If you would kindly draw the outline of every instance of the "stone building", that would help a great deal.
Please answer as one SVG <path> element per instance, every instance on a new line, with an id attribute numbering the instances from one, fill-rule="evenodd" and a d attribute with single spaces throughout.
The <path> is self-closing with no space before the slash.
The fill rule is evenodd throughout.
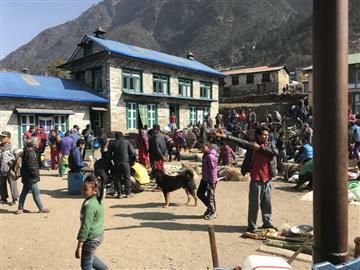
<path id="1" fill-rule="evenodd" d="M 108 100 L 92 92 L 90 88 L 80 84 L 72 80 L 65 80 L 57 78 L 41 76 L 36 76 L 28 74 L 11 72 L 0 72 L 1 83 L 0 96 L 0 131 L 6 130 L 11 132 L 12 136 L 11 139 L 12 143 L 20 147 L 22 146 L 22 134 L 32 126 L 42 126 L 48 132 L 56 126 L 64 132 L 76 124 L 83 128 L 88 124 L 92 123 L 93 126 L 100 126 L 99 111 L 108 110 L 104 107 Z"/>
<path id="2" fill-rule="evenodd" d="M 285 66 L 270 67 L 266 66 L 261 66 L 257 67 L 249 68 L 241 67 L 237 67 L 221 70 L 226 76 L 223 82 L 220 94 L 221 97 L 242 97 L 252 95 L 275 94 L 279 94 L 283 93 L 283 89 L 287 88 L 289 84 L 289 72 Z"/>
<path id="3" fill-rule="evenodd" d="M 360 113 L 360 52 L 355 54 L 348 54 L 348 74 L 349 72 L 348 81 L 348 104 L 351 109 L 356 113 Z M 313 93 L 315 89 L 313 87 L 313 66 L 309 66 L 303 69 L 304 73 L 308 74 L 308 86 L 309 100 L 312 105 L 313 99 Z"/>
<path id="4" fill-rule="evenodd" d="M 218 79 L 225 75 L 195 60 L 191 52 L 186 59 L 155 51 L 125 44 L 103 38 L 104 31 L 96 31 L 96 36 L 85 35 L 68 62 L 59 67 L 70 71 L 72 78 L 83 82 L 94 89 L 94 93 L 97 93 L 109 100 L 108 110 L 100 113 L 104 129 L 113 131 L 120 130 L 127 133 L 136 131 L 140 123 L 152 127 L 155 123 L 165 128 L 169 123 L 169 118 L 172 112 L 176 114 L 178 127 L 185 128 L 191 123 L 202 122 L 209 112 L 213 119 L 218 111 Z"/>

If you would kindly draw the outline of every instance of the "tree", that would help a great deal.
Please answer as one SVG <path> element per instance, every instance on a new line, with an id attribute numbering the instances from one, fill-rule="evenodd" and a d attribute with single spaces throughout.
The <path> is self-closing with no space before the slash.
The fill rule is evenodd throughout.
<path id="1" fill-rule="evenodd" d="M 51 76 L 60 78 L 65 79 L 69 79 L 70 77 L 69 71 L 66 71 L 56 67 L 65 63 L 65 60 L 61 58 L 54 58 L 50 63 L 47 68 L 47 72 L 48 76 Z"/>

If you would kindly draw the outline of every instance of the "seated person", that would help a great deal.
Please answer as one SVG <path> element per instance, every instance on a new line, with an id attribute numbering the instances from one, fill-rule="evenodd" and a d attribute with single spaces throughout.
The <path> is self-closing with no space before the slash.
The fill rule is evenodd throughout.
<path id="1" fill-rule="evenodd" d="M 219 164 L 224 165 L 228 165 L 226 164 L 232 163 L 234 162 L 236 157 L 234 152 L 232 148 L 224 142 L 221 142 L 219 160 Z"/>
<path id="2" fill-rule="evenodd" d="M 312 173 L 313 169 L 313 160 L 309 160 L 311 161 L 308 161 L 300 168 L 299 173 L 299 179 L 297 180 L 297 184 L 294 188 L 294 189 L 299 190 L 301 190 L 303 185 L 307 182 L 309 182 L 308 184 L 304 189 L 312 190 L 313 186 L 313 177 Z"/>
<path id="3" fill-rule="evenodd" d="M 85 147 L 85 142 L 83 139 L 79 139 L 77 142 L 76 147 L 71 149 L 70 152 L 68 160 L 69 168 L 71 173 L 78 173 L 82 171 L 80 170 L 88 165 L 83 161 L 83 159 L 81 153 L 81 151 L 83 151 Z"/>
<path id="4" fill-rule="evenodd" d="M 295 163 L 299 163 L 303 164 L 307 162 L 308 161 L 313 159 L 313 148 L 306 140 L 300 149 L 298 153 L 295 157 L 294 159 Z"/>

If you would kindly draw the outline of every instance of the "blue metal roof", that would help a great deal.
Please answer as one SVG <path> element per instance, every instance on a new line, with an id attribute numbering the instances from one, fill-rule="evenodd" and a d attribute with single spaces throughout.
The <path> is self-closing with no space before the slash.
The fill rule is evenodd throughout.
<path id="1" fill-rule="evenodd" d="M 199 62 L 195 60 L 191 60 L 148 49 L 138 47 L 122 43 L 115 41 L 98 38 L 90 35 L 85 36 L 98 44 L 103 47 L 107 51 L 120 55 L 147 61 L 153 62 L 170 66 L 177 69 L 188 70 L 188 71 L 204 73 L 219 77 L 225 77 L 226 75 Z"/>
<path id="2" fill-rule="evenodd" d="M 56 100 L 71 101 L 95 103 L 108 103 L 108 100 L 100 96 L 93 93 L 90 88 L 78 83 L 73 80 L 68 80 L 52 77 L 40 76 L 10 72 L 0 72 L 0 96 L 3 97 L 26 98 L 35 99 L 43 99 Z"/>

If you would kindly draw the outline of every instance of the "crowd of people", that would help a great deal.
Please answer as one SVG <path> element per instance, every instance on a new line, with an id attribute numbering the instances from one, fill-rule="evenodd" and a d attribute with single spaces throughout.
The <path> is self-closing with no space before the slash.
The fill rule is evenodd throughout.
<path id="1" fill-rule="evenodd" d="M 95 257 L 95 251 L 102 241 L 103 233 L 103 211 L 102 198 L 103 186 L 113 185 L 113 195 L 117 198 L 132 198 L 135 184 L 131 176 L 138 173 L 139 163 L 146 174 L 155 169 L 165 172 L 164 163 L 182 159 L 181 153 L 192 147 L 198 147 L 202 152 L 202 176 L 197 192 L 197 196 L 205 206 L 204 218 L 209 221 L 217 217 L 215 193 L 218 180 L 218 165 L 233 165 L 237 158 L 236 153 L 239 147 L 247 150 L 241 168 L 243 174 L 250 174 L 248 217 L 248 232 L 257 231 L 257 218 L 260 207 L 262 215 L 262 228 L 274 228 L 271 216 L 272 212 L 271 199 L 272 179 L 282 173 L 283 163 L 291 159 L 295 162 L 303 165 L 313 161 L 312 144 L 311 109 L 300 102 L 295 109 L 296 113 L 292 115 L 295 125 L 286 127 L 280 113 L 276 111 L 266 117 L 263 122 L 259 122 L 254 110 L 230 111 L 226 120 L 220 113 L 215 116 L 215 126 L 208 114 L 203 121 L 182 130 L 176 127 L 176 116 L 172 115 L 168 129 L 162 129 L 156 123 L 152 128 L 140 127 L 133 144 L 122 132 L 115 132 L 114 139 L 109 140 L 104 129 L 94 133 L 89 124 L 81 133 L 77 124 L 65 134 L 56 128 L 47 135 L 41 127 L 32 128 L 23 134 L 24 147 L 21 151 L 10 144 L 11 133 L 5 131 L 1 132 L 0 161 L 0 177 L 1 203 L 8 203 L 7 185 L 10 184 L 11 200 L 10 205 L 18 205 L 18 213 L 28 212 L 24 207 L 26 195 L 31 191 L 40 213 L 48 213 L 49 209 L 45 208 L 42 203 L 38 183 L 40 179 L 40 169 L 44 164 L 41 156 L 48 145 L 50 149 L 51 169 L 57 169 L 62 177 L 67 169 L 71 173 L 80 173 L 88 164 L 84 162 L 86 149 L 99 148 L 102 156 L 94 164 L 94 173 L 85 178 L 82 188 L 82 192 L 85 198 L 81 211 L 81 224 L 75 256 L 80 259 L 83 270 L 96 265 L 100 269 L 107 269 L 105 264 Z M 349 134 L 354 140 L 349 142 L 349 155 L 359 153 L 360 143 L 360 122 L 349 114 Z M 21 176 L 23 188 L 19 197 L 16 181 Z M 22 164 L 18 162 L 20 155 Z M 138 149 L 136 153 L 134 145 Z"/>

